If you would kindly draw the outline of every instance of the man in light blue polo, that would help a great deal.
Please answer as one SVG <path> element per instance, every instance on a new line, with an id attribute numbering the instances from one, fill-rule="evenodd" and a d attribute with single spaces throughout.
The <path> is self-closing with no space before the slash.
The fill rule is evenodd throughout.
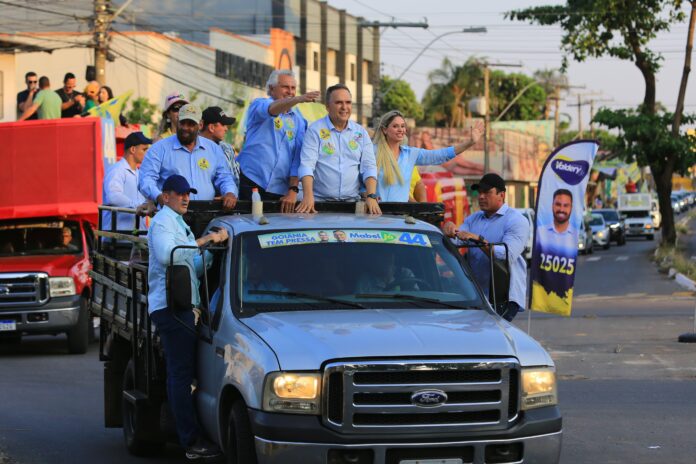
<path id="1" fill-rule="evenodd" d="M 508 250 L 508 263 L 510 275 L 510 285 L 507 302 L 504 307 L 495 308 L 506 320 L 511 321 L 519 311 L 523 311 L 526 304 L 527 274 L 527 266 L 523 253 L 530 232 L 529 221 L 518 211 L 505 204 L 506 189 L 504 180 L 496 174 L 490 173 L 484 175 L 478 183 L 471 186 L 472 190 L 479 192 L 478 201 L 480 211 L 468 216 L 458 231 L 453 222 L 446 222 L 443 226 L 444 234 L 455 239 L 455 243 L 461 244 L 460 241 L 473 240 L 483 244 L 482 248 L 471 247 L 466 255 L 474 277 L 488 298 L 490 291 L 490 274 L 491 266 L 489 258 L 490 243 L 506 243 Z M 506 258 L 505 248 L 501 246 L 494 246 L 494 257 L 500 261 Z"/>
<path id="2" fill-rule="evenodd" d="M 152 140 L 144 136 L 143 132 L 133 132 L 126 137 L 124 144 L 124 156 L 110 168 L 104 179 L 103 186 L 104 205 L 127 208 L 143 208 L 146 201 L 145 197 L 138 191 L 139 166 L 143 161 L 148 147 L 152 144 Z M 135 216 L 131 214 L 117 213 L 117 231 L 128 231 L 135 229 Z M 105 210 L 102 214 L 102 230 L 110 230 L 112 226 L 111 213 Z"/>
<path id="3" fill-rule="evenodd" d="M 192 104 L 187 104 L 180 108 L 176 135 L 161 140 L 152 145 L 144 159 L 140 169 L 139 190 L 145 197 L 162 205 L 162 186 L 167 178 L 175 174 L 182 175 L 197 192 L 191 196 L 191 200 L 213 200 L 218 194 L 222 196 L 223 208 L 229 210 L 235 207 L 238 194 L 238 189 L 226 158 L 221 148 L 214 142 L 198 135 L 202 115 L 198 107 Z"/>
<path id="4" fill-rule="evenodd" d="M 371 214 L 381 214 L 377 199 L 377 169 L 373 145 L 365 128 L 350 120 L 352 109 L 352 97 L 348 88 L 342 84 L 337 84 L 327 89 L 325 98 L 328 115 L 310 125 L 304 139 L 298 172 L 303 188 L 303 198 L 296 211 L 304 214 L 316 212 L 314 205 L 315 200 L 326 201 L 355 201 L 360 199 L 361 178 L 366 188 L 366 211 Z"/>
<path id="5" fill-rule="evenodd" d="M 200 305 L 199 276 L 204 272 L 202 255 L 198 248 L 176 250 L 172 260 L 172 250 L 178 246 L 200 247 L 210 242 L 221 243 L 228 239 L 227 230 L 223 228 L 196 239 L 181 215 L 187 212 L 190 195 L 199 193 L 180 175 L 171 175 L 163 182 L 162 189 L 163 208 L 153 218 L 148 235 L 149 260 L 148 283 L 148 313 L 157 330 L 164 349 L 167 372 L 167 395 L 181 445 L 186 449 L 186 457 L 190 460 L 211 458 L 221 454 L 220 448 L 206 439 L 197 421 L 194 398 L 190 389 L 196 373 L 196 349 L 197 345 L 195 308 Z M 166 271 L 169 264 L 186 265 L 189 269 L 192 300 L 190 309 L 171 308 L 167 307 Z M 206 265 L 210 264 L 213 257 L 206 257 Z"/>
<path id="6" fill-rule="evenodd" d="M 297 168 L 299 164 L 299 158 L 307 123 L 300 113 L 292 108 L 299 103 L 316 101 L 320 96 L 319 92 L 310 92 L 296 97 L 296 80 L 292 70 L 274 70 L 269 77 L 266 87 L 269 98 L 257 98 L 251 104 L 247 112 L 246 129 L 246 138 L 242 149 L 237 158 L 241 168 L 239 197 L 243 200 L 251 200 L 252 188 L 257 188 L 263 200 L 280 200 L 282 212 L 290 212 L 294 210 L 298 189 Z"/>

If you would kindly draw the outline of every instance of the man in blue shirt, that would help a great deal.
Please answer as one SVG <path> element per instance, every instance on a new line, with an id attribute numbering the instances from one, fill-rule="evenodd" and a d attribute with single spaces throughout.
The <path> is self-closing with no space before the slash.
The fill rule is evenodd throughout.
<path id="1" fill-rule="evenodd" d="M 198 276 L 204 272 L 201 254 L 198 249 L 180 249 L 174 252 L 174 262 L 170 264 L 171 253 L 175 246 L 186 245 L 199 247 L 209 242 L 218 243 L 224 242 L 229 237 L 226 229 L 211 233 L 196 240 L 182 216 L 187 210 L 191 193 L 198 194 L 181 175 L 172 175 L 165 180 L 162 187 L 162 208 L 153 218 L 148 234 L 149 261 L 148 276 L 148 312 L 158 331 L 164 350 L 167 372 L 167 396 L 175 420 L 178 436 L 188 459 L 211 458 L 221 454 L 220 448 L 205 439 L 197 422 L 194 401 L 191 390 L 191 386 L 196 373 L 196 356 L 197 338 L 195 334 L 196 320 L 194 309 L 200 306 L 199 283 Z M 190 270 L 192 295 L 191 310 L 177 311 L 178 321 L 174 316 L 175 308 L 167 308 L 166 279 L 166 269 L 171 264 L 186 265 Z"/>
<path id="2" fill-rule="evenodd" d="M 175 174 L 185 177 L 198 193 L 191 196 L 192 200 L 213 200 L 218 192 L 222 196 L 223 208 L 229 210 L 236 205 L 238 189 L 222 149 L 212 141 L 198 136 L 199 126 L 202 116 L 199 108 L 191 103 L 180 108 L 176 135 L 168 137 L 157 142 L 149 149 L 141 166 L 139 182 L 139 190 L 145 197 L 162 205 L 162 185 L 167 178 Z"/>
<path id="3" fill-rule="evenodd" d="M 446 222 L 443 226 L 444 234 L 455 239 L 458 245 L 461 241 L 472 240 L 484 243 L 482 248 L 471 247 L 468 251 L 466 257 L 472 269 L 474 277 L 486 295 L 490 294 L 490 273 L 491 267 L 489 258 L 490 248 L 489 243 L 506 243 L 508 250 L 508 264 L 510 275 L 510 285 L 507 302 L 504 308 L 496 308 L 506 320 L 511 321 L 519 311 L 523 311 L 526 304 L 527 276 L 527 267 L 523 252 L 530 233 L 529 222 L 521 213 L 505 204 L 506 189 L 504 180 L 496 174 L 489 173 L 484 175 L 478 184 L 471 185 L 471 189 L 479 192 L 478 201 L 480 211 L 468 216 L 458 231 L 452 222 Z M 504 260 L 506 255 L 504 246 L 495 246 L 493 252 L 495 259 Z"/>
<path id="4" fill-rule="evenodd" d="M 292 70 L 274 70 L 269 77 L 266 87 L 269 98 L 257 98 L 251 104 L 247 112 L 246 129 L 246 138 L 238 159 L 241 168 L 240 183 L 240 199 L 251 200 L 252 189 L 257 188 L 263 200 L 281 200 L 282 212 L 290 212 L 294 210 L 298 189 L 297 168 L 299 164 L 299 158 L 307 123 L 300 113 L 292 108 L 299 103 L 316 101 L 320 96 L 319 92 L 313 91 L 296 97 L 296 80 Z"/>
<path id="5" fill-rule="evenodd" d="M 373 145 L 365 128 L 350 120 L 352 109 L 352 97 L 348 88 L 342 84 L 337 84 L 327 89 L 325 98 L 328 115 L 310 125 L 304 138 L 298 174 L 303 186 L 303 198 L 296 210 L 301 213 L 315 213 L 314 200 L 327 201 L 355 201 L 360 199 L 361 178 L 365 185 L 367 195 L 366 200 L 366 209 L 369 214 L 381 214 L 377 199 L 377 170 Z"/>
<path id="6" fill-rule="evenodd" d="M 152 144 L 152 140 L 144 136 L 143 132 L 133 132 L 126 137 L 124 144 L 124 156 L 110 168 L 104 179 L 103 188 L 104 204 L 109 206 L 144 209 L 146 200 L 138 190 L 139 166 L 143 161 L 148 147 Z M 117 212 L 117 225 L 116 230 L 123 231 L 133 230 L 135 226 L 135 215 Z M 102 228 L 109 231 L 112 226 L 111 213 L 106 211 L 102 213 Z"/>

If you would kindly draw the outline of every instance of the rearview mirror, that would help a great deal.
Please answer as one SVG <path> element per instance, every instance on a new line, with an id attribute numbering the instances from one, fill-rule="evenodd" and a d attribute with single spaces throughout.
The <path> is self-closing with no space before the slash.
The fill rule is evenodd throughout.
<path id="1" fill-rule="evenodd" d="M 192 295 L 190 270 L 188 266 L 184 265 L 171 265 L 167 267 L 166 276 L 167 305 L 169 310 L 176 312 L 187 311 L 192 309 Z"/>

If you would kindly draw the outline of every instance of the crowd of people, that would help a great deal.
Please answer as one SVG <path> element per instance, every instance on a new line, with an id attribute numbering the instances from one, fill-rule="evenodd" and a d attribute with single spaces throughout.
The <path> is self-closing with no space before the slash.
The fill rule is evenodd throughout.
<path id="1" fill-rule="evenodd" d="M 189 459 L 213 457 L 221 451 L 204 438 L 197 425 L 190 389 L 195 373 L 195 333 L 175 321 L 167 309 L 165 276 L 172 249 L 180 245 L 198 246 L 206 242 L 224 242 L 228 232 L 220 230 L 196 239 L 182 218 L 191 200 L 210 200 L 221 197 L 223 209 L 232 210 L 239 199 L 250 200 L 253 192 L 258 192 L 263 200 L 280 201 L 282 213 L 315 213 L 315 201 L 365 201 L 367 213 L 380 214 L 380 201 L 407 202 L 414 199 L 414 171 L 416 165 L 441 164 L 475 144 L 483 134 L 482 124 L 474 125 L 470 142 L 438 150 L 427 150 L 406 145 L 406 119 L 399 111 L 390 111 L 383 116 L 372 140 L 366 128 L 352 120 L 352 94 L 344 84 L 331 85 L 324 93 L 327 116 L 309 124 L 297 108 L 298 103 L 318 101 L 322 95 L 314 90 L 298 96 L 296 78 L 291 70 L 274 70 L 267 81 L 267 97 L 255 99 L 249 107 L 246 120 L 246 139 L 239 155 L 224 141 L 225 133 L 235 120 L 217 106 L 202 110 L 178 92 L 168 95 L 164 103 L 162 122 L 153 140 L 136 131 L 126 138 L 124 158 L 111 168 L 104 181 L 105 205 L 137 208 L 139 214 L 155 214 L 147 237 L 150 251 L 148 308 L 164 347 L 168 376 L 168 394 L 180 440 Z M 526 266 L 521 254 L 529 232 L 528 223 L 519 213 L 505 205 L 505 181 L 495 174 L 486 174 L 474 188 L 479 191 L 480 213 L 471 216 L 459 230 L 451 223 L 444 224 L 443 231 L 455 241 L 474 239 L 484 246 L 469 253 L 476 278 L 488 293 L 488 243 L 505 241 L 510 243 L 511 282 L 510 299 L 503 315 L 510 321 L 523 307 L 525 299 Z M 174 263 L 189 266 L 194 299 L 198 296 L 198 277 L 203 272 L 200 252 L 188 250 L 179 254 Z M 116 223 L 119 230 L 132 229 L 132 217 L 123 219 L 131 225 Z M 195 314 L 186 314 L 186 324 L 195 330 Z"/>
<path id="2" fill-rule="evenodd" d="M 31 71 L 25 74 L 26 89 L 17 93 L 17 121 L 27 120 L 71 118 L 89 115 L 89 110 L 113 98 L 113 93 L 110 87 L 101 85 L 95 81 L 90 81 L 82 92 L 76 91 L 76 76 L 70 72 L 66 73 L 63 80 L 63 86 L 57 90 L 52 90 L 49 78 L 45 76 L 39 77 L 35 72 Z M 121 116 L 120 124 L 125 125 L 125 119 Z"/>

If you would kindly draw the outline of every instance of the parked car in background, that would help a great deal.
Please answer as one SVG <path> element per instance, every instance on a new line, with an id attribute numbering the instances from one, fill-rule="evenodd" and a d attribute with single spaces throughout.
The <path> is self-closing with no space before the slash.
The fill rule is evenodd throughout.
<path id="1" fill-rule="evenodd" d="M 622 247 L 626 242 L 626 229 L 625 223 L 620 214 L 616 209 L 597 209 L 592 211 L 594 213 L 601 214 L 603 217 L 610 230 L 610 240 L 615 242 Z"/>
<path id="2" fill-rule="evenodd" d="M 530 234 L 526 245 L 523 254 L 528 264 L 531 262 L 533 243 L 534 238 L 535 218 L 535 210 L 531 208 L 515 208 L 524 216 L 528 219 L 530 226 Z"/>
<path id="3" fill-rule="evenodd" d="M 579 230 L 578 235 L 578 250 L 580 254 L 593 254 L 593 235 L 592 230 L 589 224 L 589 219 L 584 217 L 583 221 L 582 226 Z"/>
<path id="4" fill-rule="evenodd" d="M 597 245 L 602 247 L 606 250 L 610 248 L 610 230 L 604 219 L 604 217 L 600 214 L 592 213 L 589 220 L 589 224 L 591 228 L 593 237 L 593 243 Z"/>

